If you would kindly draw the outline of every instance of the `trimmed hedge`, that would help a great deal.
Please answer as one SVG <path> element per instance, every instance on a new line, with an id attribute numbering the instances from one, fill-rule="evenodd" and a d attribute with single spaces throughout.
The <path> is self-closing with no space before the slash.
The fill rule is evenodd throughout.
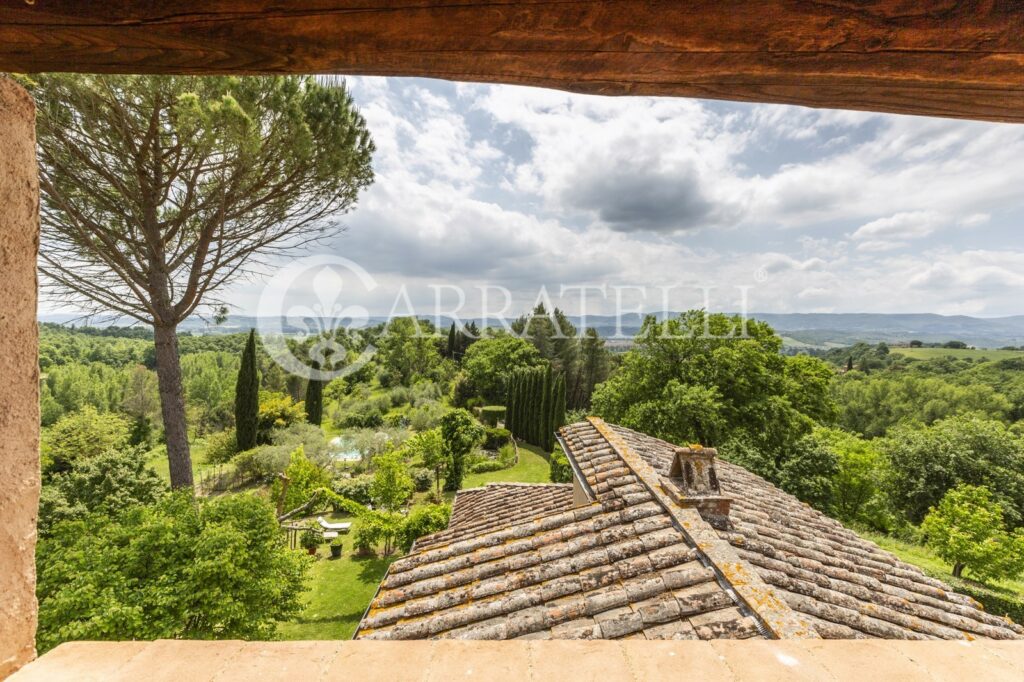
<path id="1" fill-rule="evenodd" d="M 496 427 L 498 422 L 504 418 L 506 410 L 505 406 L 495 405 L 480 407 L 480 418 L 485 424 L 492 428 Z"/>
<path id="2" fill-rule="evenodd" d="M 485 439 L 483 445 L 484 449 L 491 450 L 499 450 L 502 446 L 511 442 L 511 433 L 507 429 L 499 428 L 488 428 L 485 433 Z"/>

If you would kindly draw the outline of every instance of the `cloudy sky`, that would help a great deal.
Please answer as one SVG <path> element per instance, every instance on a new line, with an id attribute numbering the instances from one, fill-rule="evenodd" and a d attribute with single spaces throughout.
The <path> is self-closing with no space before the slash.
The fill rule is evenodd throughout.
<path id="1" fill-rule="evenodd" d="M 606 287 L 587 293 L 588 312 L 614 312 L 616 295 L 631 307 L 683 309 L 708 301 L 715 309 L 736 310 L 745 289 L 750 312 L 930 312 L 987 316 L 1020 314 L 1024 280 L 1024 126 L 683 99 L 594 97 L 521 87 L 458 84 L 418 79 L 357 78 L 347 81 L 376 141 L 376 181 L 353 212 L 340 219 L 348 229 L 321 252 L 353 260 L 370 274 L 377 286 L 347 293 L 376 315 L 409 305 L 427 314 L 439 290 L 445 307 L 459 304 L 449 283 L 466 289 L 465 316 L 480 314 L 482 285 L 504 287 L 512 293 L 515 312 L 533 302 L 543 286 L 556 304 L 578 313 L 581 285 Z M 254 312 L 257 287 L 245 285 L 230 296 L 237 312 Z M 489 309 L 502 308 L 492 289 Z"/>

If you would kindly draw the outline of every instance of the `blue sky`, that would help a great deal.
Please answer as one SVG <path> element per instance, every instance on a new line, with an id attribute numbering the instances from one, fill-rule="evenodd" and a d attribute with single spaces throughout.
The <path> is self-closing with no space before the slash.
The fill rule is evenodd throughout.
<path id="1" fill-rule="evenodd" d="M 772 312 L 928 312 L 992 316 L 1024 313 L 1020 301 L 1024 279 L 1024 246 L 1020 234 L 1024 212 L 1024 126 L 789 107 L 664 98 L 607 98 L 520 87 L 461 84 L 419 79 L 352 78 L 347 81 L 376 141 L 375 182 L 352 212 L 339 219 L 348 229 L 320 252 L 341 255 L 363 266 L 381 285 L 359 297 L 371 314 L 388 313 L 403 286 L 418 313 L 433 304 L 431 284 L 496 285 L 512 291 L 516 312 L 532 303 L 544 285 L 556 304 L 577 313 L 579 293 L 558 299 L 560 286 L 648 287 L 647 299 L 629 289 L 625 297 L 648 310 L 662 307 L 654 287 L 673 287 L 668 307 L 678 310 L 700 304 L 707 289 L 714 308 L 736 310 L 741 286 L 747 288 L 748 310 Z M 253 312 L 257 287 L 246 284 L 229 296 L 236 312 Z M 593 295 L 588 311 L 612 313 L 612 295 Z M 462 313 L 478 314 L 479 301 L 470 293 Z"/>

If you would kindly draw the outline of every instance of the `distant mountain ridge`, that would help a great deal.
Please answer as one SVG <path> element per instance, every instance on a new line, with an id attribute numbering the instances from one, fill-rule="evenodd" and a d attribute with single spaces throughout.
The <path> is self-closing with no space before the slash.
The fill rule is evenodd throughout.
<path id="1" fill-rule="evenodd" d="M 961 315 L 949 316 L 927 313 L 896 314 L 857 313 L 749 313 L 747 317 L 767 322 L 792 345 L 808 345 L 822 347 L 851 344 L 855 341 L 901 343 L 917 340 L 928 343 L 958 340 L 980 348 L 996 348 L 1009 345 L 1024 346 L 1024 315 L 989 318 L 980 318 Z M 239 332 L 257 326 L 257 318 L 251 316 L 231 315 L 223 324 L 213 325 L 198 317 L 191 318 L 182 323 L 181 330 L 199 334 Z M 610 315 L 588 315 L 585 326 L 595 328 L 602 336 L 611 337 L 618 332 L 631 337 L 639 328 L 643 315 L 632 313 L 621 316 L 621 321 Z M 39 320 L 46 322 L 85 324 L 79 315 L 42 315 Z M 92 320 L 93 327 L 117 324 L 117 320 Z M 371 324 L 387 321 L 385 316 L 370 317 Z M 580 316 L 567 316 L 578 327 L 582 326 Z M 466 323 L 472 321 L 481 326 L 484 322 L 479 317 L 461 320 Z M 452 322 L 449 316 L 441 316 L 442 326 L 446 327 Z M 287 327 L 285 332 L 296 333 L 303 330 L 297 327 Z"/>

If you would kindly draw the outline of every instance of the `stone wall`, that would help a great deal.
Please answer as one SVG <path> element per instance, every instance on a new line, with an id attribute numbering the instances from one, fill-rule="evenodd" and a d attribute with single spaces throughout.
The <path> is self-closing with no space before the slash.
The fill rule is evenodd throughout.
<path id="1" fill-rule="evenodd" d="M 35 565 L 36 522 L 40 482 L 39 455 L 39 398 L 36 259 L 39 233 L 38 208 L 38 179 L 35 155 L 34 104 L 26 90 L 0 74 L 0 680 L 35 657 L 34 640 L 36 626 Z"/>

